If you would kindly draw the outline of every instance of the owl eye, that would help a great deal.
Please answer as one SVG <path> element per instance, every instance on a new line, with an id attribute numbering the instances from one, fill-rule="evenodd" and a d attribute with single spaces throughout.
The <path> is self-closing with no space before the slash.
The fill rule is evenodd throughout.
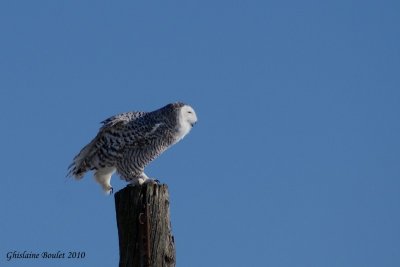
<path id="1" fill-rule="evenodd" d="M 190 112 L 189 110 L 188 113 L 192 114 L 191 110 Z"/>

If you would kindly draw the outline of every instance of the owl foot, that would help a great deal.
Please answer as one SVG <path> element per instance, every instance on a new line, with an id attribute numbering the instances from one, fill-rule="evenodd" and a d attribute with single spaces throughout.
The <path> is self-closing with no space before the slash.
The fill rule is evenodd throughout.
<path id="1" fill-rule="evenodd" d="M 137 181 L 133 181 L 132 183 L 132 181 L 128 183 L 127 186 L 134 187 L 138 185 L 140 186 L 140 183 Z"/>
<path id="2" fill-rule="evenodd" d="M 134 186 L 138 185 L 140 186 L 146 184 L 160 184 L 160 182 L 159 180 L 150 178 L 146 176 L 145 178 L 134 179 L 130 180 L 128 186 Z"/>
<path id="3" fill-rule="evenodd" d="M 144 184 L 145 180 L 140 178 L 138 179 L 132 179 L 128 181 L 128 183 L 129 181 L 128 186 L 134 187 L 135 186 L 142 186 L 140 185 Z"/>
<path id="4" fill-rule="evenodd" d="M 144 183 L 145 184 L 155 184 L 159 185 L 160 183 L 160 181 L 156 179 L 153 179 L 149 178 L 145 180 Z"/>

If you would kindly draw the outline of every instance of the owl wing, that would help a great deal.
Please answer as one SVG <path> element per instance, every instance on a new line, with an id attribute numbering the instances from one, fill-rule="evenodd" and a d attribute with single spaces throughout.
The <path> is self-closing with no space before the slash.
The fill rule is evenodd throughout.
<path id="1" fill-rule="evenodd" d="M 127 124 L 133 122 L 139 118 L 143 117 L 146 113 L 147 112 L 125 112 L 127 113 L 123 113 L 115 115 L 101 122 L 103 125 L 101 129 L 99 130 L 104 130 L 109 129 L 114 127 L 118 128 Z"/>
<path id="2" fill-rule="evenodd" d="M 169 131 L 168 127 L 165 122 L 162 121 L 147 113 L 140 112 L 136 113 L 120 114 L 103 121 L 104 124 L 99 133 L 101 136 L 101 140 L 104 144 L 109 152 L 118 158 L 123 156 L 124 152 L 128 150 L 135 149 L 143 150 L 144 149 L 150 149 L 154 142 Z"/>
<path id="3" fill-rule="evenodd" d="M 104 165 L 104 160 L 102 157 L 105 148 L 111 156 L 118 156 L 119 151 L 121 151 L 129 140 L 125 138 L 127 129 L 127 125 L 134 124 L 134 122 L 144 116 L 147 112 L 126 112 L 111 117 L 103 121 L 102 120 L 103 125 L 94 139 L 81 150 L 74 158 L 68 169 L 69 169 L 67 176 L 73 176 L 78 179 L 83 177 L 86 172 L 98 166 Z"/>
<path id="4" fill-rule="evenodd" d="M 152 120 L 145 123 L 139 123 L 125 129 L 126 134 L 125 135 L 124 142 L 126 139 L 125 145 L 123 149 L 131 149 L 133 148 L 142 149 L 152 144 L 155 139 L 159 139 L 161 135 L 162 136 L 164 132 L 168 131 L 168 128 L 164 122 L 161 122 Z"/>

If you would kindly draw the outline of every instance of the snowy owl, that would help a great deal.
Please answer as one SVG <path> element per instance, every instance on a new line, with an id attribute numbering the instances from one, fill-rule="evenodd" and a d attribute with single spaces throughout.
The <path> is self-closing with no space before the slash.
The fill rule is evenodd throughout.
<path id="1" fill-rule="evenodd" d="M 103 125 L 100 129 L 96 137 L 75 156 L 72 163 L 69 167 L 68 176 L 72 176 L 80 180 L 88 171 L 93 170 L 95 179 L 102 187 L 106 193 L 111 194 L 113 189 L 110 183 L 112 174 L 116 171 L 125 180 L 134 185 L 146 183 L 152 181 L 144 172 L 144 167 L 157 157 L 168 148 L 181 140 L 184 136 L 188 134 L 197 121 L 196 113 L 192 107 L 180 102 L 169 104 L 157 110 L 150 112 L 128 112 L 119 114 L 111 117 L 103 121 Z"/>

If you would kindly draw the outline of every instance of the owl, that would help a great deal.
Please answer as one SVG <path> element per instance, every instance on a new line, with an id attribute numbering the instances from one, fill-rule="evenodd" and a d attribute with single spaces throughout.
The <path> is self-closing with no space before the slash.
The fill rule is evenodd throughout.
<path id="1" fill-rule="evenodd" d="M 74 158 L 72 163 L 69 167 L 68 175 L 80 180 L 88 171 L 93 171 L 95 180 L 100 184 L 105 193 L 111 194 L 113 191 L 110 181 L 114 172 L 118 173 L 122 179 L 133 185 L 154 182 L 144 172 L 145 167 L 167 149 L 178 142 L 189 133 L 197 121 L 197 116 L 193 108 L 186 104 L 179 102 L 175 102 L 167 105 L 161 108 L 151 112 L 129 112 L 118 114 L 107 119 L 102 122 L 103 124 L 95 138 L 80 151 Z"/>

